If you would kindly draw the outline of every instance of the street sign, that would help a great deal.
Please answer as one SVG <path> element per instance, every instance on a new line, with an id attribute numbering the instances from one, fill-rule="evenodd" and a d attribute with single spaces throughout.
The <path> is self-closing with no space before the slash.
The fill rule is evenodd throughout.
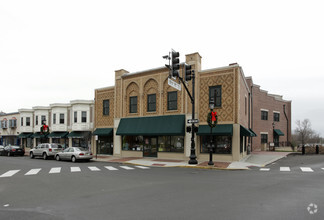
<path id="1" fill-rule="evenodd" d="M 181 91 L 181 84 L 176 83 L 176 82 L 169 78 L 168 79 L 168 85 L 169 85 L 174 88 L 180 91 Z"/>
<path id="2" fill-rule="evenodd" d="M 193 123 L 191 124 L 195 123 L 199 123 L 199 120 L 197 119 L 189 119 L 188 118 L 187 123 Z"/>

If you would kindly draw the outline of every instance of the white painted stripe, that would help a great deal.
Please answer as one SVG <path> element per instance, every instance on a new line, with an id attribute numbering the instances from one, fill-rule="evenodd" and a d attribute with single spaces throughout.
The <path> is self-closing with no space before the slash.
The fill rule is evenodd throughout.
<path id="1" fill-rule="evenodd" d="M 110 166 L 105 166 L 105 168 L 112 171 L 117 170 L 119 170 L 117 168 Z"/>
<path id="2" fill-rule="evenodd" d="M 94 166 L 89 166 L 91 167 L 87 167 L 92 171 L 100 171 L 100 169 Z"/>
<path id="3" fill-rule="evenodd" d="M 122 168 L 128 170 L 134 170 L 135 168 L 130 167 L 126 166 L 119 166 Z"/>
<path id="4" fill-rule="evenodd" d="M 38 168 L 36 169 L 32 169 L 25 174 L 26 175 L 35 175 L 39 173 L 41 169 L 42 168 Z"/>
<path id="5" fill-rule="evenodd" d="M 284 172 L 288 172 L 291 171 L 290 168 L 291 167 L 280 167 L 280 171 Z"/>
<path id="6" fill-rule="evenodd" d="M 56 168 L 52 168 L 49 173 L 51 174 L 54 173 L 60 173 L 61 171 L 61 167 L 54 167 Z"/>
<path id="7" fill-rule="evenodd" d="M 270 171 L 270 168 L 260 168 L 260 171 Z"/>
<path id="8" fill-rule="evenodd" d="M 81 171 L 80 167 L 70 167 L 72 173 L 73 172 L 81 172 Z"/>
<path id="9" fill-rule="evenodd" d="M 300 167 L 300 168 L 302 171 L 303 172 L 315 172 L 309 167 Z"/>
<path id="10" fill-rule="evenodd" d="M 10 177 L 14 175 L 20 171 L 21 170 L 11 170 L 1 175 L 0 178 L 3 177 Z"/>
<path id="11" fill-rule="evenodd" d="M 143 166 L 134 166 L 141 169 L 151 169 L 149 167 Z"/>
<path id="12" fill-rule="evenodd" d="M 320 168 L 323 170 L 324 170 L 324 168 Z"/>

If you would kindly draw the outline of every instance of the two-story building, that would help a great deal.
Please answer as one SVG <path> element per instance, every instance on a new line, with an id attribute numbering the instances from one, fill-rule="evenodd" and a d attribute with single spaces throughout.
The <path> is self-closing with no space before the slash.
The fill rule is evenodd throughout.
<path id="1" fill-rule="evenodd" d="M 67 104 L 63 103 L 54 103 L 47 107 L 45 106 L 37 106 L 30 109 L 19 109 L 20 121 L 20 133 L 18 137 L 21 139 L 21 145 L 26 148 L 34 147 L 41 143 L 47 142 L 52 143 L 59 143 L 64 146 L 70 146 L 91 147 L 91 135 L 93 130 L 94 112 L 94 100 L 74 100 Z M 41 128 L 44 122 L 49 126 L 50 133 L 47 135 L 41 134 Z"/>
<path id="2" fill-rule="evenodd" d="M 18 127 L 19 119 L 19 113 L 17 112 L 13 112 L 15 113 L 1 113 L 0 116 L 0 145 L 5 145 L 3 146 L 12 145 L 19 145 L 20 143 L 20 141 L 18 137 L 19 133 L 19 125 Z"/>
<path id="3" fill-rule="evenodd" d="M 132 73 L 122 69 L 115 72 L 115 86 L 95 90 L 95 126 L 93 151 L 97 154 L 105 154 L 126 157 L 155 157 L 159 159 L 185 159 L 189 157 L 191 145 L 191 134 L 186 132 L 186 127 L 190 126 L 187 120 L 192 118 L 192 107 L 190 98 L 184 88 L 178 90 L 169 85 L 169 70 L 165 67 L 159 67 L 153 69 Z M 215 148 L 213 148 L 214 160 L 223 161 L 236 161 L 247 155 L 248 145 L 257 134 L 252 130 L 251 121 L 252 116 L 251 105 L 251 87 L 248 83 L 242 68 L 237 64 L 233 64 L 223 67 L 205 70 L 201 70 L 201 56 L 197 53 L 186 55 L 186 63 L 192 66 L 195 73 L 195 119 L 199 120 L 195 146 L 197 160 L 207 161 L 211 136 Z M 207 122 L 207 115 L 210 111 L 209 102 L 212 97 L 215 101 L 215 110 L 218 116 L 218 125 L 211 130 Z M 192 94 L 192 81 L 188 81 L 186 86 Z M 180 75 L 183 76 L 182 72 L 183 64 L 181 66 Z M 176 79 L 171 79 L 177 83 L 181 83 Z"/>

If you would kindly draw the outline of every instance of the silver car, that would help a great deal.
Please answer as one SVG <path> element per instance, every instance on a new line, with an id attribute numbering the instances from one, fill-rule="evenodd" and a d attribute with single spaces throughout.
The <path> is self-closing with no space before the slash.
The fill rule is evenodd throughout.
<path id="1" fill-rule="evenodd" d="M 57 154 L 55 153 L 59 152 L 63 150 L 63 148 L 60 144 L 52 143 L 41 143 L 43 144 L 39 144 L 37 147 L 30 150 L 30 158 L 33 158 L 38 156 L 43 157 L 44 160 L 48 159 L 50 157 L 54 158 L 53 157 Z"/>
<path id="2" fill-rule="evenodd" d="M 70 161 L 75 162 L 78 160 L 86 160 L 88 161 L 93 158 L 92 152 L 85 148 L 77 147 L 70 147 L 61 152 L 56 153 L 55 158 L 57 161 L 64 160 L 72 160 Z"/>

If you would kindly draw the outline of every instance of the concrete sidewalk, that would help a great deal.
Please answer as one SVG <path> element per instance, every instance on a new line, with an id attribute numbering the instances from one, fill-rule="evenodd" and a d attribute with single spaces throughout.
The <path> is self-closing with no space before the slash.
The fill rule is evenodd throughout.
<path id="1" fill-rule="evenodd" d="M 291 152 L 276 152 L 262 151 L 260 152 L 253 152 L 249 155 L 240 161 L 236 162 L 220 162 L 214 161 L 214 166 L 209 166 L 207 161 L 198 161 L 198 164 L 194 165 L 188 164 L 188 160 L 171 160 L 152 158 L 142 158 L 130 157 L 122 158 L 111 156 L 98 156 L 94 156 L 94 161 L 112 162 L 118 163 L 138 165 L 146 166 L 165 167 L 191 167 L 211 169 L 230 169 L 234 170 L 241 169 L 248 169 L 252 166 L 257 167 L 262 167 L 273 162 L 282 158 L 286 157 Z"/>

